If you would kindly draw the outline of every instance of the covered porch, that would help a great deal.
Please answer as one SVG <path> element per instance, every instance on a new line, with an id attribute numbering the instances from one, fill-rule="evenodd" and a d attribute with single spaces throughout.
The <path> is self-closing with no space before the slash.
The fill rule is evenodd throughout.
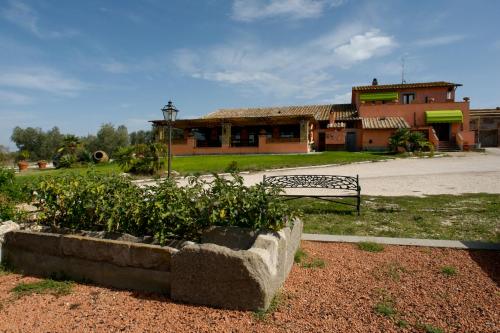
<path id="1" fill-rule="evenodd" d="M 172 140 L 172 153 L 176 155 L 236 154 L 281 153 L 308 153 L 314 137 L 314 118 L 307 116 L 284 116 L 283 117 L 215 118 L 182 119 L 173 123 Z M 155 134 L 155 141 L 168 143 L 168 124 L 162 120 L 152 121 Z"/>

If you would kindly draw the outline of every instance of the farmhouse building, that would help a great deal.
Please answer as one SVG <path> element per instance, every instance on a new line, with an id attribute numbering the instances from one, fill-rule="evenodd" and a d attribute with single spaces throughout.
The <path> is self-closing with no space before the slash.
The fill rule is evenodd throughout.
<path id="1" fill-rule="evenodd" d="M 174 123 L 175 130 L 172 151 L 179 155 L 219 154 L 278 153 L 305 153 L 313 151 L 338 150 L 358 151 L 363 150 L 386 150 L 389 138 L 399 127 L 422 132 L 437 149 L 467 149 L 475 144 L 475 133 L 469 130 L 469 100 L 455 101 L 455 89 L 462 85 L 448 82 L 434 82 L 381 85 L 374 79 L 372 85 L 352 87 L 352 99 L 350 104 L 335 104 L 254 108 L 221 109 L 197 119 L 181 119 Z M 166 142 L 167 124 L 164 120 L 152 120 L 158 142 Z"/>

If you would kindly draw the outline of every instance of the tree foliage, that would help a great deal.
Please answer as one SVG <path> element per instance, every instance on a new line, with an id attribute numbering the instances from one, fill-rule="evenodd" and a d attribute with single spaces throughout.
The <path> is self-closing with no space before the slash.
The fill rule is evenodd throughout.
<path id="1" fill-rule="evenodd" d="M 11 140 L 16 144 L 17 148 L 21 151 L 28 151 L 32 160 L 37 160 L 44 159 L 48 160 L 52 158 L 57 149 L 62 145 L 63 137 L 58 127 L 54 127 L 46 132 L 39 128 L 28 127 L 23 129 L 19 126 L 15 127 L 11 136 Z"/>
<path id="2" fill-rule="evenodd" d="M 128 146 L 129 144 L 128 130 L 125 125 L 120 125 L 116 129 L 112 123 L 107 123 L 102 125 L 98 132 L 96 136 L 90 135 L 83 140 L 85 147 L 88 151 L 93 152 L 100 150 L 106 152 L 109 156 L 114 157 L 114 154 L 122 147 Z"/>
<path id="3" fill-rule="evenodd" d="M 129 135 L 130 143 L 131 145 L 142 144 L 148 144 L 153 142 L 154 140 L 153 132 L 149 131 L 139 130 L 140 131 L 135 131 L 130 133 Z"/>

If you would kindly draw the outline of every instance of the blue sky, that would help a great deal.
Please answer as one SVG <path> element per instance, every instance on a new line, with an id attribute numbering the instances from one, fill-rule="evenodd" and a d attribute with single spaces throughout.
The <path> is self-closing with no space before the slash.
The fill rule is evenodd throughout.
<path id="1" fill-rule="evenodd" d="M 15 148 L 9 139 L 14 126 L 50 128 L 57 125 L 64 133 L 83 135 L 96 132 L 102 123 L 125 124 L 130 131 L 149 128 L 148 120 L 161 118 L 160 108 L 171 98 L 180 110 L 179 118 L 196 117 L 220 108 L 349 102 L 351 86 L 369 83 L 376 76 L 380 84 L 401 82 L 401 57 L 405 58 L 407 82 L 442 80 L 463 83 L 457 97 L 469 96 L 473 108 L 500 106 L 500 1 L 455 1 L 269 0 L 178 0 L 109 1 L 99 0 L 72 1 L 52 0 L 20 1 L 0 0 L 0 144 Z"/>

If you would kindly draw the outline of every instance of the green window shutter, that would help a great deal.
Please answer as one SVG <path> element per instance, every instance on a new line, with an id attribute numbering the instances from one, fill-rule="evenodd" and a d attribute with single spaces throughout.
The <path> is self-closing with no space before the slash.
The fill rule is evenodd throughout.
<path id="1" fill-rule="evenodd" d="M 430 124 L 431 123 L 446 123 L 463 122 L 463 115 L 461 110 L 435 110 L 431 111 L 425 111 L 425 117 L 426 123 Z"/>
<path id="2" fill-rule="evenodd" d="M 360 100 L 363 101 L 389 101 L 398 100 L 400 95 L 396 92 L 381 92 L 379 93 L 364 93 L 360 94 Z"/>

